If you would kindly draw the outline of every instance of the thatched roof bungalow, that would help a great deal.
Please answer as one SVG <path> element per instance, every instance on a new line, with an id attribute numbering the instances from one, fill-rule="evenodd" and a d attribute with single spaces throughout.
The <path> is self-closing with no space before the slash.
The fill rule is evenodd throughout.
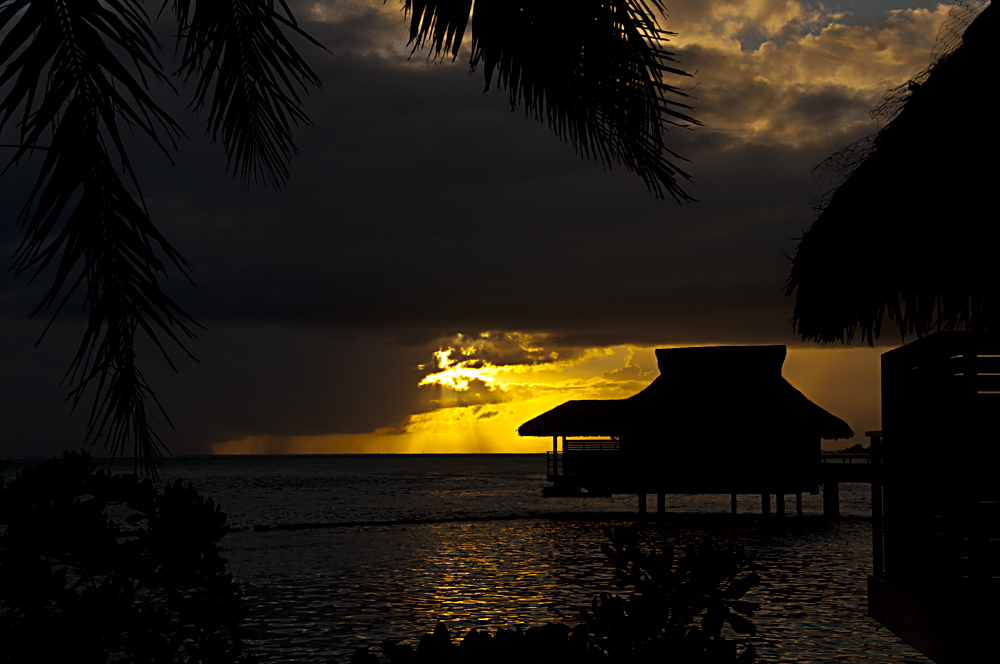
<path id="1" fill-rule="evenodd" d="M 621 400 L 584 400 L 567 402 L 524 423 L 517 431 L 522 436 L 552 437 L 555 445 L 562 438 L 562 468 L 549 476 L 559 483 L 575 481 L 606 493 L 637 493 L 636 483 L 647 485 L 648 492 L 739 493 L 766 491 L 789 493 L 815 491 L 820 439 L 850 438 L 854 434 L 847 423 L 810 401 L 783 378 L 780 371 L 786 354 L 785 346 L 723 346 L 662 349 L 655 351 L 661 375 L 637 395 Z M 605 437 L 604 444 L 589 439 Z"/>
<path id="2" fill-rule="evenodd" d="M 958 48 L 941 53 L 925 72 L 888 94 L 872 114 L 881 120 L 878 134 L 846 148 L 817 167 L 846 177 L 819 207 L 820 214 L 801 239 L 793 259 L 786 293 L 796 295 L 792 325 L 803 338 L 823 342 L 850 342 L 856 335 L 869 344 L 880 335 L 886 313 L 904 337 L 951 329 L 1000 331 L 1000 272 L 996 268 L 997 248 L 1000 244 L 1000 226 L 995 220 L 1000 125 L 993 116 L 997 58 L 998 9 L 991 4 L 961 33 L 958 25 L 945 27 L 939 40 L 953 31 Z"/>

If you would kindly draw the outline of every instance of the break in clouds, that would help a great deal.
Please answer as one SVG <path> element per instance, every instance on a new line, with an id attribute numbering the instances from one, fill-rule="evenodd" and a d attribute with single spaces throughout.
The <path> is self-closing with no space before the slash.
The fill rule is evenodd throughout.
<path id="1" fill-rule="evenodd" d="M 433 353 L 434 363 L 417 367 L 426 373 L 418 385 L 428 397 L 428 411 L 440 408 L 472 407 L 472 415 L 479 417 L 482 406 L 526 401 L 545 396 L 565 395 L 569 398 L 620 398 L 642 388 L 656 376 L 655 365 L 644 368 L 635 362 L 633 349 L 629 349 L 625 358 L 616 357 L 615 349 L 562 346 L 549 335 L 517 332 L 484 332 L 477 335 L 457 335 Z M 616 368 L 601 372 L 598 367 L 609 364 Z M 594 367 L 582 369 L 586 363 Z"/>

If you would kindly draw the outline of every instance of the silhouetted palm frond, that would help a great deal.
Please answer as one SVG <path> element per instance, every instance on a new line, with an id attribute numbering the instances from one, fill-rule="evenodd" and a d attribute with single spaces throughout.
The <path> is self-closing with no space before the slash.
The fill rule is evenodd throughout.
<path id="1" fill-rule="evenodd" d="M 526 113 L 545 123 L 586 157 L 596 157 L 606 165 L 617 162 L 638 175 L 658 198 L 667 193 L 679 201 L 693 201 L 677 180 L 690 177 L 670 159 L 680 157 L 665 147 L 663 133 L 669 125 L 684 127 L 701 124 L 689 114 L 688 93 L 663 81 L 665 76 L 689 76 L 675 65 L 673 54 L 662 46 L 671 34 L 659 27 L 656 13 L 665 10 L 659 0 L 585 0 L 569 3 L 552 0 L 476 0 L 472 19 L 470 68 L 474 71 L 482 64 L 487 91 L 496 73 L 497 86 L 508 91 L 512 110 L 522 105 Z M 445 52 L 457 58 L 470 17 L 471 0 L 404 0 L 404 8 L 410 15 L 410 40 L 415 50 L 426 46 L 436 58 Z"/>
<path id="2" fill-rule="evenodd" d="M 95 395 L 88 419 L 88 440 L 104 439 L 112 455 L 132 452 L 136 470 L 155 475 L 164 447 L 148 421 L 147 403 L 159 404 L 137 366 L 134 346 L 139 330 L 170 360 L 163 345 L 168 338 L 183 348 L 183 339 L 192 337 L 192 321 L 160 288 L 158 278 L 169 263 L 186 276 L 189 265 L 150 221 L 120 128 L 137 129 L 167 154 L 182 134 L 178 125 L 149 95 L 150 82 L 169 84 L 154 51 L 159 47 L 141 0 L 11 0 L 0 5 L 0 82 L 7 94 L 0 102 L 0 131 L 17 128 L 18 138 L 8 169 L 40 150 L 42 156 L 37 178 L 18 217 L 25 235 L 13 259 L 17 273 L 30 272 L 32 281 L 49 267 L 55 272 L 51 285 L 32 316 L 48 311 L 54 318 L 79 289 L 88 323 L 67 375 L 74 408 L 91 386 Z M 282 2 L 287 18 L 276 13 L 270 0 L 194 3 L 178 0 L 174 4 L 184 46 L 181 74 L 198 77 L 194 107 L 211 101 L 210 127 L 213 137 L 221 133 L 231 167 L 246 179 L 264 176 L 278 185 L 288 177 L 287 163 L 294 149 L 290 139 L 290 124 L 307 121 L 292 85 L 319 82 L 281 34 L 282 26 L 302 34 Z"/>
<path id="3" fill-rule="evenodd" d="M 282 28 L 290 29 L 320 47 L 317 42 L 299 28 L 284 0 L 279 0 L 283 13 L 276 12 L 274 0 L 218 0 L 193 4 L 190 0 L 173 0 L 173 8 L 181 31 L 182 59 L 179 71 L 187 80 L 194 76 L 197 81 L 192 108 L 202 108 L 210 98 L 209 129 L 213 142 L 221 136 L 229 164 L 245 183 L 264 178 L 279 187 L 289 178 L 288 164 L 295 149 L 290 125 L 309 122 L 295 88 L 321 84 L 318 78 L 285 37 Z"/>
<path id="4" fill-rule="evenodd" d="M 88 439 L 105 437 L 112 454 L 122 454 L 131 440 L 135 464 L 152 473 L 161 452 L 159 440 L 146 419 L 145 399 L 153 395 L 135 367 L 134 336 L 139 327 L 163 350 L 158 333 L 179 342 L 175 328 L 190 338 L 191 332 L 180 320 L 186 317 L 159 288 L 156 275 L 165 271 L 162 255 L 183 273 L 188 265 L 155 228 L 148 215 L 122 181 L 113 161 L 117 160 L 138 192 L 138 185 L 124 146 L 119 124 L 139 128 L 165 151 L 161 135 L 170 143 L 180 134 L 177 124 L 148 96 L 148 78 L 165 80 L 153 50 L 156 43 L 141 5 L 133 0 L 68 0 L 45 2 L 9 2 L 0 11 L 0 29 L 8 30 L 0 46 L 0 60 L 8 65 L 0 75 L 0 85 L 10 84 L 10 91 L 0 103 L 0 130 L 20 111 L 19 140 L 11 165 L 49 137 L 41 168 L 19 216 L 25 235 L 14 257 L 17 272 L 31 271 L 33 280 L 51 264 L 55 270 L 53 282 L 33 315 L 55 306 L 53 317 L 84 283 L 84 308 L 89 317 L 84 335 L 67 375 L 75 405 L 89 386 L 95 384 L 95 396 L 88 423 Z M 120 53 L 126 54 L 134 70 L 123 65 Z"/>

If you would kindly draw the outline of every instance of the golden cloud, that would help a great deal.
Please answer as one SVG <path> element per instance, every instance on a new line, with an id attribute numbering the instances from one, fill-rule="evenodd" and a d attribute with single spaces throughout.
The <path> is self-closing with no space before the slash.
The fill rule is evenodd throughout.
<path id="1" fill-rule="evenodd" d="M 950 11 L 946 4 L 933 9 L 905 9 L 889 11 L 872 23 L 848 13 L 809 9 L 795 0 L 755 0 L 748 2 L 683 3 L 671 8 L 679 34 L 674 43 L 683 66 L 690 71 L 697 70 L 698 117 L 707 125 L 704 131 L 720 134 L 739 143 L 752 142 L 798 146 L 822 140 L 850 126 L 873 125 L 867 114 L 887 89 L 898 86 L 927 66 L 938 30 Z"/>

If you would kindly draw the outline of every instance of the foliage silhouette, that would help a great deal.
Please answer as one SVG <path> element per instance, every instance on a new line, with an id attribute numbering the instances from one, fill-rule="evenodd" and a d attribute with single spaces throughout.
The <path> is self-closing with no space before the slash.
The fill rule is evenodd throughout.
<path id="1" fill-rule="evenodd" d="M 614 660 L 664 660 L 684 662 L 752 662 L 756 654 L 752 643 L 739 655 L 736 643 L 725 639 L 721 630 L 727 622 L 736 634 L 754 635 L 757 629 L 746 616 L 752 617 L 757 605 L 741 598 L 761 581 L 755 570 L 743 576 L 743 571 L 755 569 L 754 557 L 739 546 L 722 547 L 707 541 L 686 546 L 682 557 L 677 558 L 671 545 L 661 552 L 646 553 L 639 544 L 637 533 L 632 529 L 619 527 L 605 530 L 609 541 L 601 547 L 616 567 L 617 585 L 635 589 L 627 598 L 605 594 L 594 598 L 592 609 L 582 615 L 595 634 L 604 639 L 604 646 Z M 692 625 L 700 615 L 698 626 Z"/>
<path id="2" fill-rule="evenodd" d="M 141 481 L 134 475 L 112 475 L 106 471 L 95 472 L 96 466 L 87 453 L 65 453 L 61 461 L 54 459 L 20 472 L 8 485 L 0 476 L 0 530 L 0 633 L 5 634 L 0 652 L 0 662 L 207 662 L 225 664 L 253 662 L 254 658 L 242 654 L 242 637 L 249 634 L 239 626 L 248 609 L 240 607 L 241 593 L 219 554 L 218 542 L 227 531 L 226 516 L 211 499 L 205 500 L 189 485 L 184 488 L 179 481 L 159 492 L 148 479 Z"/>
<path id="3" fill-rule="evenodd" d="M 439 623 L 431 634 L 423 635 L 416 650 L 393 642 L 382 642 L 382 652 L 391 664 L 555 664 L 565 662 L 631 662 L 664 661 L 681 664 L 748 664 L 756 659 L 755 647 L 749 643 L 740 653 L 737 641 L 724 638 L 723 629 L 727 622 L 736 634 L 754 635 L 757 630 L 749 619 L 758 605 L 741 598 L 760 582 L 753 556 L 739 546 L 720 546 L 707 541 L 684 547 L 684 556 L 676 557 L 671 546 L 660 553 L 645 553 L 634 528 L 620 527 L 604 530 L 609 541 L 601 547 L 616 568 L 616 585 L 634 590 L 626 597 L 604 593 L 594 598 L 592 608 L 581 612 L 583 622 L 574 627 L 552 623 L 526 630 L 498 629 L 494 636 L 472 628 L 458 645 L 454 644 L 445 624 Z M 357 649 L 350 664 L 377 664 L 380 659 L 366 648 Z"/>
<path id="4" fill-rule="evenodd" d="M 18 216 L 24 235 L 14 257 L 14 270 L 34 281 L 50 268 L 55 274 L 33 316 L 50 313 L 53 320 L 79 290 L 88 323 L 65 378 L 74 409 L 91 387 L 93 395 L 85 441 L 103 440 L 112 457 L 132 451 L 135 471 L 155 476 L 166 447 L 150 424 L 152 406 L 170 423 L 136 363 L 136 334 L 142 332 L 173 366 L 164 345 L 175 342 L 183 351 L 197 324 L 159 287 L 168 267 L 187 277 L 190 265 L 153 224 L 120 128 L 144 134 L 167 158 L 183 134 L 178 124 L 151 96 L 152 83 L 174 90 L 157 56 L 158 47 L 143 0 L 10 0 L 0 5 L 0 85 L 7 91 L 0 104 L 0 129 L 18 133 L 6 171 L 41 152 L 36 179 Z M 584 0 L 567 12 L 565 3 L 479 0 L 471 27 L 471 70 L 482 66 L 488 90 L 495 74 L 498 87 L 509 91 L 510 103 L 543 122 L 586 157 L 598 158 L 606 167 L 615 162 L 636 173 L 656 196 L 692 201 L 677 182 L 688 175 L 671 161 L 662 136 L 667 127 L 696 125 L 682 89 L 664 82 L 665 75 L 686 76 L 663 45 L 669 33 L 659 28 L 655 11 L 664 11 L 660 0 Z M 172 13 L 180 62 L 174 77 L 195 83 L 190 109 L 208 108 L 207 134 L 222 143 L 230 170 L 242 181 L 282 186 L 290 176 L 289 163 L 296 150 L 291 127 L 309 123 L 299 93 L 321 82 L 288 39 L 293 34 L 320 45 L 300 28 L 284 0 L 163 0 L 159 14 Z M 409 19 L 412 49 L 427 48 L 431 57 L 457 56 L 470 20 L 471 0 L 401 0 Z"/>

